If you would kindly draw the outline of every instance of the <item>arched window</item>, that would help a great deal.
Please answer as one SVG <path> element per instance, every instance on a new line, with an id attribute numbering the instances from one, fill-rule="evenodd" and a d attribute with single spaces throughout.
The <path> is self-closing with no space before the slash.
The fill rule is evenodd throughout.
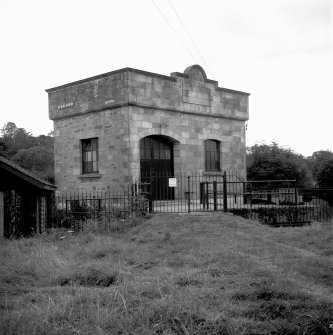
<path id="1" fill-rule="evenodd" d="M 205 169 L 208 171 L 220 171 L 220 142 L 218 141 L 209 139 L 205 141 Z"/>

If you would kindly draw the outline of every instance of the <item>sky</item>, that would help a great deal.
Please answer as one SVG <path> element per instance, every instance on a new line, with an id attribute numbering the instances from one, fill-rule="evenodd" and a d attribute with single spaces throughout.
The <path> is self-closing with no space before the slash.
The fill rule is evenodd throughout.
<path id="1" fill-rule="evenodd" d="M 126 67 L 167 75 L 173 72 L 183 72 L 188 65 L 199 64 L 204 68 L 209 79 L 218 80 L 219 86 L 251 93 L 249 100 L 250 119 L 247 123 L 246 146 L 274 141 L 305 156 L 319 150 L 333 150 L 333 64 L 332 43 L 333 33 L 331 0 L 164 0 L 59 0 L 55 1 L 43 0 L 0 0 L 0 127 L 9 122 L 14 122 L 34 135 L 47 134 L 53 129 L 53 122 L 48 119 L 48 98 L 45 89 Z"/>

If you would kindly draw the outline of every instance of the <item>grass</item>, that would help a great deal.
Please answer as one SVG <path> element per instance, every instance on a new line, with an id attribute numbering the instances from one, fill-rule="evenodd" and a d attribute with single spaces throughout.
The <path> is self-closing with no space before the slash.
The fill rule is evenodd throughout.
<path id="1" fill-rule="evenodd" d="M 289 228 L 273 228 L 222 213 L 206 213 L 202 215 L 157 215 L 137 226 L 127 225 L 125 229 L 99 231 L 97 227 L 74 235 L 60 232 L 34 238 L 0 242 L 0 334 L 145 334 L 178 335 L 197 334 L 256 335 L 333 334 L 333 315 L 332 292 L 333 266 L 332 262 L 333 248 L 332 223 L 315 223 L 310 226 Z"/>

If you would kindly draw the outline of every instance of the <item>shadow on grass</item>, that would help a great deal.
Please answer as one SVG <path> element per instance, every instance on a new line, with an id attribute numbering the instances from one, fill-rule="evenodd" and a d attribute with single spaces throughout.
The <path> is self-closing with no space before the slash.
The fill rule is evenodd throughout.
<path id="1" fill-rule="evenodd" d="M 239 313 L 243 317 L 266 325 L 264 334 L 277 335 L 333 335 L 333 303 L 322 301 L 320 302 L 315 300 L 310 296 L 300 292 L 294 292 L 276 287 L 273 283 L 262 283 L 252 283 L 251 287 L 248 291 L 235 293 L 231 298 L 235 301 L 241 301 L 247 304 L 247 308 Z M 253 334 L 249 328 L 247 334 Z M 268 325 L 273 328 L 268 332 Z M 254 334 L 261 334 L 260 332 Z"/>
<path id="2" fill-rule="evenodd" d="M 214 335 L 230 335 L 234 334 L 233 327 L 229 322 L 222 318 L 219 318 L 215 320 L 210 320 L 196 314 L 185 311 L 180 313 L 166 308 L 162 308 L 156 311 L 149 318 L 149 327 L 153 332 L 153 334 L 171 334 L 184 335 L 191 334 Z"/>
<path id="3" fill-rule="evenodd" d="M 62 277 L 58 279 L 58 285 L 62 286 L 71 285 L 77 285 L 89 287 L 108 287 L 112 285 L 118 284 L 121 280 L 118 272 L 116 271 L 112 273 L 105 273 L 97 269 L 87 269 L 85 273 L 75 273 L 67 277 Z"/>

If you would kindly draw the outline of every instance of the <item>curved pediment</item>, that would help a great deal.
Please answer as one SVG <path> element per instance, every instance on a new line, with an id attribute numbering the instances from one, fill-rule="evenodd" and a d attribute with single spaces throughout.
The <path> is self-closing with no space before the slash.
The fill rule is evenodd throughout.
<path id="1" fill-rule="evenodd" d="M 189 76 L 190 80 L 205 81 L 207 80 L 207 76 L 203 68 L 199 65 L 193 65 L 188 67 L 187 67 L 184 72 L 186 74 Z"/>

